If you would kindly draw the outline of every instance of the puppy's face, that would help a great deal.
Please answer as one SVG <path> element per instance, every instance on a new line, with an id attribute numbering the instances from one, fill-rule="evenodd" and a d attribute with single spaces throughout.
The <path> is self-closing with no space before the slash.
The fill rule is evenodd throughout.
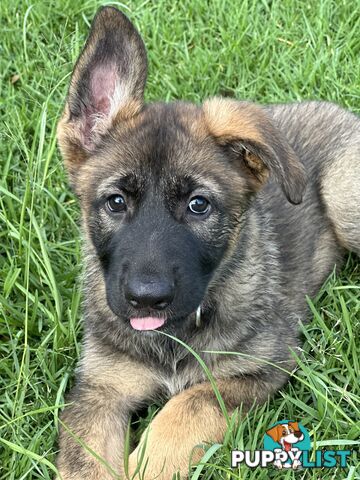
<path id="1" fill-rule="evenodd" d="M 183 325 L 202 303 L 210 281 L 224 259 L 231 256 L 242 227 L 243 214 L 253 194 L 260 189 L 271 172 L 281 185 L 288 201 L 300 203 L 304 185 L 303 170 L 294 153 L 260 107 L 248 103 L 213 99 L 200 106 L 181 103 L 144 105 L 143 97 L 147 68 L 145 48 L 139 35 L 126 17 L 115 9 L 107 7 L 100 10 L 95 19 L 87 42 L 74 70 L 64 114 L 58 129 L 59 142 L 72 183 L 81 200 L 85 229 L 94 247 L 103 271 L 108 305 L 120 320 L 138 330 L 149 330 Z"/>
<path id="2" fill-rule="evenodd" d="M 103 268 L 108 304 L 114 313 L 137 329 L 149 329 L 182 322 L 201 305 L 209 280 L 230 246 L 232 235 L 240 221 L 242 211 L 249 193 L 245 183 L 235 170 L 229 175 L 230 164 L 224 152 L 205 132 L 196 131 L 195 124 L 200 131 L 203 127 L 199 108 L 183 105 L 170 105 L 156 104 L 144 108 L 131 122 L 121 122 L 95 151 L 78 177 L 82 190 L 87 228 Z"/>

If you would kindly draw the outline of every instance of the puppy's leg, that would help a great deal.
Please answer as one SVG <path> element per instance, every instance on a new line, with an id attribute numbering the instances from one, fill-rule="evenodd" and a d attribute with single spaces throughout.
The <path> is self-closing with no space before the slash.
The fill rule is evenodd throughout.
<path id="1" fill-rule="evenodd" d="M 226 422 L 212 388 L 211 384 L 206 382 L 195 386 L 186 390 L 169 400 L 165 406 L 154 419 L 143 436 L 139 445 L 130 456 L 130 472 L 134 472 L 144 444 L 146 444 L 144 460 L 142 464 L 145 468 L 144 477 L 142 467 L 138 478 L 146 480 L 170 480 L 174 472 L 180 472 L 181 479 L 186 477 L 191 453 L 194 447 L 205 442 L 222 442 L 226 428 Z M 268 396 L 279 388 L 284 382 L 285 378 L 275 384 L 274 378 L 264 379 L 249 376 L 241 379 L 235 378 L 217 381 L 219 390 L 229 413 L 242 404 L 243 412 L 247 410 L 255 403 L 261 403 L 267 400 Z M 199 461 L 204 452 L 200 447 L 193 452 L 193 463 Z"/>
<path id="2" fill-rule="evenodd" d="M 59 444 L 60 450 L 57 460 L 57 466 L 62 480 L 108 480 L 123 477 L 123 451 L 125 434 L 131 412 L 135 409 L 146 399 L 151 397 L 156 386 L 153 373 L 142 366 L 124 358 L 115 360 L 92 354 L 88 359 L 85 357 L 80 378 L 69 399 L 72 404 L 64 410 L 60 420 L 66 427 L 61 427 Z M 104 465 L 97 457 L 101 458 L 108 466 Z"/>

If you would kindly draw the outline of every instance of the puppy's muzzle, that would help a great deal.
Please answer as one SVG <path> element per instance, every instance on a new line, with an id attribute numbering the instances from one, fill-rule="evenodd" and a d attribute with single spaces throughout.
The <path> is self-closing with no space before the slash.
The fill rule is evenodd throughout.
<path id="1" fill-rule="evenodd" d="M 124 287 L 124 292 L 126 300 L 133 308 L 140 309 L 150 308 L 156 310 L 163 310 L 172 302 L 175 294 L 175 283 L 167 279 L 157 278 L 146 278 L 137 276 L 127 279 L 125 286 Z"/>

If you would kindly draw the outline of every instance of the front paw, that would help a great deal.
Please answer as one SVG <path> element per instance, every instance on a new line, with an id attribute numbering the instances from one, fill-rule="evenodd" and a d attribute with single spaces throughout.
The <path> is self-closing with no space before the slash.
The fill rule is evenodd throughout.
<path id="1" fill-rule="evenodd" d="M 196 443 L 193 444 L 185 441 L 183 445 L 177 443 L 176 439 L 170 436 L 164 437 L 161 436 L 150 428 L 143 436 L 141 442 L 129 457 L 129 479 L 154 480 L 171 480 L 175 474 L 177 479 L 186 479 L 189 472 L 190 464 L 194 464 L 198 462 L 204 453 L 204 449 L 201 446 L 195 447 Z"/>
<path id="2" fill-rule="evenodd" d="M 191 409 L 187 403 L 176 401 L 174 397 L 154 419 L 144 433 L 138 446 L 129 457 L 129 478 L 148 480 L 172 480 L 174 474 L 177 474 L 176 478 L 183 479 L 188 477 L 190 466 L 199 462 L 204 453 L 204 444 L 214 442 L 221 442 L 226 426 L 226 422 L 224 418 L 216 407 L 205 405 L 201 408 Z"/>
<path id="3" fill-rule="evenodd" d="M 112 466 L 110 462 L 100 455 L 96 459 L 95 452 L 92 454 L 79 445 L 75 444 L 64 444 L 57 458 L 57 463 L 58 475 L 55 480 L 123 480 L 125 477 L 122 470 L 119 468 L 122 464 L 122 459 L 118 454 L 118 447 L 115 443 L 108 446 L 113 458 L 111 459 L 116 459 L 116 467 L 114 462 Z"/>
<path id="4" fill-rule="evenodd" d="M 119 480 L 125 478 L 125 477 L 119 475 L 114 472 L 111 472 L 105 468 L 100 467 L 97 465 L 88 465 L 82 466 L 80 465 L 69 468 L 58 468 L 58 475 L 55 480 Z"/>

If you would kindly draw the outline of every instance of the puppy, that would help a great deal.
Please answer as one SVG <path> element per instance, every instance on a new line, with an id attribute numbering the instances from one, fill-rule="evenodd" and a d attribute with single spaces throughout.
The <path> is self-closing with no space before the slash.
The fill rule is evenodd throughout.
<path id="1" fill-rule="evenodd" d="M 209 378 L 184 343 L 200 353 L 216 382 L 229 416 L 239 405 L 245 413 L 251 406 L 264 402 L 285 383 L 294 365 L 292 351 L 299 345 L 298 322 L 307 320 L 306 294 L 314 295 L 335 265 L 340 266 L 346 250 L 360 252 L 360 122 L 356 116 L 330 103 L 314 102 L 262 107 L 243 101 L 213 98 L 199 105 L 181 102 L 145 104 L 143 97 L 147 73 L 146 51 L 141 38 L 127 17 L 114 8 L 104 7 L 95 16 L 87 42 L 75 66 L 63 114 L 58 127 L 58 140 L 72 186 L 81 201 L 85 270 L 84 344 L 76 382 L 61 418 L 60 449 L 57 464 L 63 480 L 124 478 L 124 438 L 131 413 L 156 399 L 168 398 L 129 459 L 129 474 L 134 474 L 142 446 L 146 444 L 140 478 L 169 480 L 175 471 L 186 478 L 192 448 L 205 442 L 221 442 L 229 419 L 220 407 Z M 193 463 L 200 459 L 204 451 L 199 446 L 192 454 Z M 238 351 L 240 356 L 206 353 L 211 351 Z"/>

